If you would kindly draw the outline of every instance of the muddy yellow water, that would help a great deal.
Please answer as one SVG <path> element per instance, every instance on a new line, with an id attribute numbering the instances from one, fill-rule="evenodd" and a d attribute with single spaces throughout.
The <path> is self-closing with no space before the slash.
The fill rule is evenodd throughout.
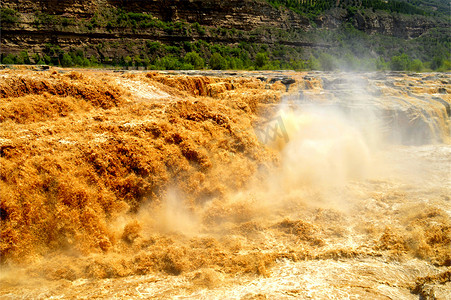
<path id="1" fill-rule="evenodd" d="M 280 72 L 206 73 L 110 72 L 55 69 L 47 71 L 3 70 L 0 74 L 0 130 L 1 254 L 0 299 L 168 299 L 420 299 L 449 299 L 451 295 L 451 140 L 450 130 L 451 76 L 444 74 Z"/>

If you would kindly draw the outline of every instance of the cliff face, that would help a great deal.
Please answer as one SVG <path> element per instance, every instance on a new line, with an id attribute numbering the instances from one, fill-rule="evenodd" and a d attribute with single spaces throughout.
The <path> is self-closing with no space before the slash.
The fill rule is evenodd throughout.
<path id="1" fill-rule="evenodd" d="M 418 16 L 412 19 L 401 15 L 397 15 L 393 16 L 384 12 L 379 12 L 378 14 L 372 13 L 364 13 L 360 12 L 355 15 L 354 24 L 356 28 L 370 34 L 376 33 L 393 36 L 404 38 L 416 38 L 431 28 L 435 27 L 436 23 L 426 17 Z"/>
<path id="2" fill-rule="evenodd" d="M 209 0 L 178 0 L 172 1 L 150 0 L 133 0 L 129 1 L 119 0 L 98 0 L 94 1 L 78 0 L 40 0 L 36 1 L 20 0 L 4 0 L 4 5 L 21 13 L 30 14 L 37 12 L 44 12 L 53 15 L 63 15 L 81 18 L 91 17 L 98 10 L 110 7 L 117 7 L 132 12 L 144 12 L 149 13 L 163 21 L 177 21 L 182 20 L 192 23 L 197 22 L 202 25 L 213 26 L 218 26 L 243 30 L 251 30 L 263 26 L 272 26 L 280 28 L 305 29 L 309 26 L 308 19 L 286 9 L 276 9 L 264 1 L 254 0 L 246 0 L 242 1 L 236 0 L 227 1 Z"/>
<path id="3" fill-rule="evenodd" d="M 85 17 L 92 16 L 96 10 L 100 5 L 107 1 L 100 0 L 96 1 L 78 0 L 37 0 L 33 1 L 27 0 L 6 0 L 1 4 L 5 7 L 11 8 L 21 13 L 28 14 L 32 14 L 41 12 L 45 12 L 49 14 L 54 14 L 59 15 L 66 14 L 79 17 Z"/>
<path id="4" fill-rule="evenodd" d="M 227 1 L 209 0 L 176 0 L 172 1 L 152 0 L 97 0 L 93 1 L 81 0 L 3 0 L 3 6 L 11 8 L 22 14 L 29 15 L 42 12 L 52 15 L 61 15 L 79 18 L 87 18 L 93 16 L 96 11 L 111 7 L 117 7 L 132 12 L 144 12 L 149 13 L 163 21 L 176 21 L 183 20 L 189 23 L 197 22 L 202 25 L 223 27 L 249 31 L 262 26 L 269 26 L 284 29 L 299 29 L 306 30 L 310 28 L 308 19 L 284 8 L 276 9 L 263 0 L 231 0 Z M 350 16 L 345 9 L 336 8 L 317 18 L 315 22 L 322 28 L 335 28 L 344 22 L 350 22 L 360 30 L 370 34 L 376 33 L 405 38 L 417 37 L 437 24 L 436 21 L 420 16 L 407 16 L 368 9 L 360 11 Z"/>
<path id="5" fill-rule="evenodd" d="M 336 28 L 345 22 L 352 24 L 356 28 L 368 34 L 380 34 L 402 38 L 404 39 L 415 38 L 421 35 L 432 28 L 437 27 L 437 21 L 427 17 L 416 15 L 418 16 L 410 16 L 399 14 L 393 14 L 383 11 L 376 11 L 369 9 L 358 11 L 354 14 L 349 14 L 347 10 L 339 8 L 336 8 L 321 16 L 316 19 L 317 24 L 321 27 L 326 28 Z"/>
<path id="6" fill-rule="evenodd" d="M 307 19 L 296 14 L 291 11 L 284 9 L 277 10 L 264 1 L 252 0 L 233 0 L 229 1 L 207 0 L 186 0 L 166 1 L 150 0 L 152 1 L 140 0 L 125 1 L 115 0 L 111 0 L 108 4 L 118 7 L 122 7 L 129 11 L 144 11 L 149 12 L 161 19 L 165 21 L 173 21 L 184 20 L 191 23 L 197 22 L 203 25 L 214 26 L 218 26 L 243 30 L 251 30 L 261 26 L 273 26 L 281 28 L 307 29 L 309 23 Z"/>
<path id="7" fill-rule="evenodd" d="M 120 44 L 114 49 L 104 49 L 100 56 L 125 55 L 130 54 L 130 46 L 124 45 L 139 40 L 159 41 L 163 43 L 202 40 L 230 44 L 236 43 L 243 40 L 243 36 L 213 36 L 208 33 L 200 35 L 197 31 L 187 33 L 173 32 L 169 33 L 157 28 L 98 27 L 87 29 L 78 23 L 88 21 L 97 13 L 101 14 L 119 8 L 127 12 L 145 13 L 165 22 L 174 22 L 181 21 L 191 24 L 197 23 L 204 26 L 238 30 L 249 32 L 263 27 L 284 30 L 295 30 L 304 31 L 309 29 L 309 20 L 287 9 L 275 9 L 264 1 L 252 0 L 239 1 L 195 0 L 180 0 L 172 1 L 150 0 L 133 0 L 129 1 L 111 0 L 98 0 L 94 1 L 78 0 L 40 0 L 36 1 L 20 0 L 5 0 L 3 5 L 18 12 L 19 18 L 16 24 L 2 24 L 2 53 L 17 53 L 26 49 L 32 53 L 38 53 L 42 51 L 45 44 L 51 44 L 58 45 L 64 49 L 71 47 L 82 47 L 104 43 L 110 44 L 115 43 Z M 36 17 L 39 13 L 75 20 L 76 25 L 72 24 L 65 26 L 50 23 L 36 25 Z M 272 43 L 271 37 L 261 35 L 253 37 L 253 42 L 262 43 Z"/>
<path id="8" fill-rule="evenodd" d="M 344 23 L 351 23 L 356 28 L 370 34 L 382 34 L 406 39 L 417 37 L 434 27 L 438 26 L 436 21 L 419 16 L 406 16 L 377 11 L 365 10 L 351 15 L 347 10 L 336 8 L 322 15 L 315 20 L 316 26 L 311 26 L 309 19 L 284 8 L 276 9 L 265 1 L 259 0 L 232 0 L 228 1 L 208 0 L 176 0 L 172 1 L 152 0 L 96 0 L 92 1 L 82 0 L 4 0 L 2 6 L 16 11 L 18 18 L 16 23 L 2 23 L 1 50 L 3 54 L 12 53 L 16 54 L 25 49 L 30 53 L 40 53 L 46 44 L 58 45 L 64 50 L 75 47 L 84 47 L 90 55 L 111 57 L 115 55 L 123 56 L 136 54 L 133 44 L 140 40 L 142 44 L 147 40 L 165 43 L 202 40 L 215 43 L 234 44 L 244 41 L 262 44 L 279 44 L 297 47 L 316 47 L 323 46 L 302 37 L 303 33 L 313 30 L 317 27 L 327 29 L 337 28 Z M 201 34 L 195 30 L 169 32 L 158 28 L 126 27 L 114 26 L 108 28 L 105 24 L 92 28 L 87 25 L 96 14 L 112 13 L 117 7 L 126 12 L 146 13 L 164 22 L 173 22 L 182 21 L 191 26 L 196 23 L 206 27 L 241 31 L 240 35 L 235 33 L 223 35 L 209 32 Z M 95 45 L 105 44 L 117 46 L 94 50 Z M 51 19 L 38 23 L 39 13 Z M 62 19 L 70 20 L 69 24 L 61 24 Z M 56 23 L 50 18 L 61 18 Z M 273 32 L 268 34 L 268 28 Z"/>

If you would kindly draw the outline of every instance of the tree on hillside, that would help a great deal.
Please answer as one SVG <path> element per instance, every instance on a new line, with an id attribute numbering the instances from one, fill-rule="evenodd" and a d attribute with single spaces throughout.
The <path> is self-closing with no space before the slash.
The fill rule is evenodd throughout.
<path id="1" fill-rule="evenodd" d="M 410 68 L 411 60 L 409 56 L 404 53 L 398 56 L 393 56 L 390 63 L 391 70 L 396 71 L 409 70 Z"/>
<path id="2" fill-rule="evenodd" d="M 210 61 L 210 67 L 215 70 L 223 70 L 227 68 L 227 63 L 226 59 L 223 58 L 222 55 L 216 52 L 211 56 Z"/>

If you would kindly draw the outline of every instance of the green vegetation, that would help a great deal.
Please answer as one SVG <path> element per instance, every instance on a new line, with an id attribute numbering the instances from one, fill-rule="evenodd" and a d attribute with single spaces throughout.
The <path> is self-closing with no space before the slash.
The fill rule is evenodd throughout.
<path id="1" fill-rule="evenodd" d="M 242 43 L 235 47 L 216 44 L 209 44 L 202 40 L 194 43 L 184 44 L 177 46 L 169 46 L 156 42 L 148 42 L 144 44 L 144 50 L 139 54 L 133 56 L 117 57 L 104 57 L 99 59 L 97 55 L 87 53 L 92 53 L 93 49 L 76 49 L 66 52 L 56 45 L 46 44 L 45 53 L 30 55 L 24 50 L 17 55 L 9 54 L 0 56 L 3 64 L 46 64 L 67 67 L 99 67 L 103 66 L 126 67 L 140 67 L 159 70 L 176 70 L 180 69 L 191 70 L 197 69 L 236 70 L 272 70 L 281 69 L 304 70 L 322 70 L 326 71 L 339 70 L 356 70 L 367 71 L 378 70 L 413 71 L 417 72 L 426 71 L 446 71 L 451 69 L 451 61 L 448 54 L 434 56 L 431 61 L 423 61 L 417 58 L 413 58 L 405 53 L 393 56 L 387 60 L 382 57 L 373 58 L 366 56 L 358 56 L 349 52 L 339 53 L 329 50 L 315 51 L 307 59 L 300 58 L 296 60 L 283 61 L 277 60 L 275 54 L 282 52 L 281 48 L 287 51 L 283 46 L 272 52 L 257 44 Z M 184 46 L 192 51 L 184 53 Z"/>
<path id="2" fill-rule="evenodd" d="M 166 70 L 173 69 L 190 69 L 273 70 L 278 69 L 313 70 L 408 70 L 412 71 L 435 70 L 445 71 L 450 69 L 450 56 L 451 38 L 447 34 L 447 28 L 432 30 L 418 38 L 407 40 L 375 34 L 370 36 L 356 29 L 349 22 L 334 30 L 324 30 L 318 29 L 306 32 L 273 28 L 258 28 L 249 32 L 202 26 L 197 23 L 189 24 L 185 22 L 162 22 L 146 14 L 125 12 L 117 9 L 117 15 L 107 21 L 109 11 L 93 15 L 91 19 L 77 22 L 91 25 L 92 29 L 123 28 L 118 26 L 132 26 L 136 28 L 153 24 L 151 30 L 158 30 L 178 36 L 183 36 L 188 32 L 191 36 L 224 37 L 241 40 L 240 44 L 209 43 L 203 40 L 176 42 L 165 44 L 152 40 L 145 40 L 105 42 L 80 48 L 62 49 L 58 45 L 46 44 L 42 53 L 11 55 L 2 54 L 1 59 L 4 64 L 15 64 L 30 63 L 56 65 L 67 67 L 90 67 L 94 66 L 135 67 Z M 265 35 L 269 40 L 288 41 L 316 41 L 317 44 L 330 45 L 330 48 L 304 48 L 286 45 L 281 42 L 270 44 L 251 41 Z M 36 16 L 39 25 L 66 26 L 62 24 L 76 24 L 74 20 L 64 21 L 65 18 L 40 14 Z M 121 56 L 116 53 L 126 53 Z"/>
<path id="3" fill-rule="evenodd" d="M 220 53 L 216 52 L 210 57 L 210 67 L 215 70 L 222 70 L 227 68 L 227 61 Z"/>
<path id="4" fill-rule="evenodd" d="M 205 62 L 203 58 L 201 58 L 199 54 L 193 51 L 192 51 L 188 53 L 187 53 L 184 58 L 184 62 L 187 64 L 186 69 L 203 69 L 205 66 Z"/>
<path id="5" fill-rule="evenodd" d="M 303 15 L 311 19 L 328 10 L 337 7 L 347 9 L 352 16 L 359 9 L 366 9 L 381 10 L 394 13 L 398 13 L 414 15 L 439 16 L 446 16 L 447 9 L 444 3 L 440 3 L 440 0 L 434 0 L 439 4 L 427 6 L 425 5 L 419 6 L 427 1 L 419 0 L 407 0 L 403 1 L 391 0 L 386 1 L 382 0 L 310 0 L 266 0 L 272 5 L 277 8 L 283 6 L 295 12 Z M 437 11 L 437 5 L 441 9 Z"/>
<path id="6" fill-rule="evenodd" d="M 2 55 L 2 63 L 5 64 L 31 64 L 31 61 L 29 57 L 28 52 L 24 51 L 23 51 L 16 55 L 10 54 L 6 55 Z"/>
<path id="7" fill-rule="evenodd" d="M 19 16 L 17 12 L 15 10 L 8 8 L 0 8 L 0 19 L 2 24 L 6 24 L 10 25 L 14 24 L 19 21 Z"/>
<path id="8" fill-rule="evenodd" d="M 115 29 L 129 29 L 134 32 L 144 29 L 156 31 L 159 30 L 168 34 L 187 35 L 195 29 L 200 35 L 204 35 L 205 31 L 199 24 L 195 23 L 193 25 L 183 22 L 164 22 L 152 16 L 151 14 L 143 13 L 128 12 L 122 9 L 116 8 L 98 10 L 90 19 L 79 19 L 63 17 L 58 15 L 53 15 L 45 13 L 36 13 L 33 25 L 39 28 L 42 26 L 59 26 L 63 27 L 72 26 L 77 26 L 82 32 L 88 32 L 105 29 L 108 31 Z"/>
<path id="9" fill-rule="evenodd" d="M 5 64 L 14 64 L 16 60 L 16 56 L 13 55 L 13 54 L 9 54 L 5 56 L 2 59 L 2 63 Z"/>
<path id="10" fill-rule="evenodd" d="M 392 57 L 390 64 L 391 69 L 395 71 L 409 70 L 412 62 L 411 61 L 409 57 L 405 54 L 401 54 L 403 55 Z"/>
<path id="11" fill-rule="evenodd" d="M 78 24 L 77 20 L 56 15 L 51 15 L 44 13 L 38 13 L 36 14 L 35 15 L 35 19 L 33 23 L 33 25 L 34 25 L 39 28 L 42 25 L 48 25 L 55 26 L 60 25 L 65 27 L 71 25 L 76 25 Z"/>
<path id="12" fill-rule="evenodd" d="M 95 12 L 90 18 L 78 19 L 36 12 L 33 25 L 39 28 L 44 27 L 65 31 L 64 27 L 73 26 L 80 33 L 95 33 L 122 32 L 124 39 L 104 42 L 79 48 L 74 47 L 62 49 L 57 45 L 47 44 L 41 53 L 1 54 L 1 61 L 6 64 L 46 64 L 67 67 L 91 67 L 112 66 L 117 67 L 159 69 L 187 69 L 274 70 L 278 69 L 313 70 L 408 70 L 413 71 L 436 70 L 445 71 L 450 69 L 450 60 L 451 39 L 447 28 L 432 29 L 419 37 L 407 40 L 376 34 L 369 35 L 356 29 L 349 22 L 336 29 L 316 29 L 305 31 L 294 29 L 284 30 L 272 27 L 260 27 L 250 31 L 203 26 L 196 22 L 190 23 L 183 21 L 165 22 L 147 13 L 130 12 L 117 8 L 104 8 Z M 369 8 L 409 14 L 431 15 L 432 9 L 445 0 L 407 0 L 403 1 L 365 0 L 313 0 L 309 1 L 291 0 L 266 0 L 276 7 L 284 6 L 311 19 L 326 10 L 335 7 L 346 8 L 350 17 L 358 12 L 365 13 L 362 9 Z M 19 13 L 7 8 L 1 8 L 2 22 L 12 24 L 18 21 Z M 154 40 L 126 38 L 127 34 L 136 34 L 154 36 L 158 40 L 160 36 L 169 36 L 171 41 L 166 44 Z M 305 47 L 293 46 L 293 41 L 307 43 L 315 40 L 317 47 Z M 422 3 L 414 7 L 410 3 Z"/>

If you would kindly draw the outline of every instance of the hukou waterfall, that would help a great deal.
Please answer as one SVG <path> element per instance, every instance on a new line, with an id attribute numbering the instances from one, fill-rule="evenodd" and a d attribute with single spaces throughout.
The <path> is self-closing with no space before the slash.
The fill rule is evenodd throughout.
<path id="1" fill-rule="evenodd" d="M 44 71 L 25 69 L 0 71 L 0 132 L 1 250 L 0 299 L 294 299 L 451 299 L 451 75 L 446 73 L 373 72 L 369 73 L 264 71 L 258 72 L 234 72 L 218 71 L 174 72 L 74 70 L 53 67 Z"/>

